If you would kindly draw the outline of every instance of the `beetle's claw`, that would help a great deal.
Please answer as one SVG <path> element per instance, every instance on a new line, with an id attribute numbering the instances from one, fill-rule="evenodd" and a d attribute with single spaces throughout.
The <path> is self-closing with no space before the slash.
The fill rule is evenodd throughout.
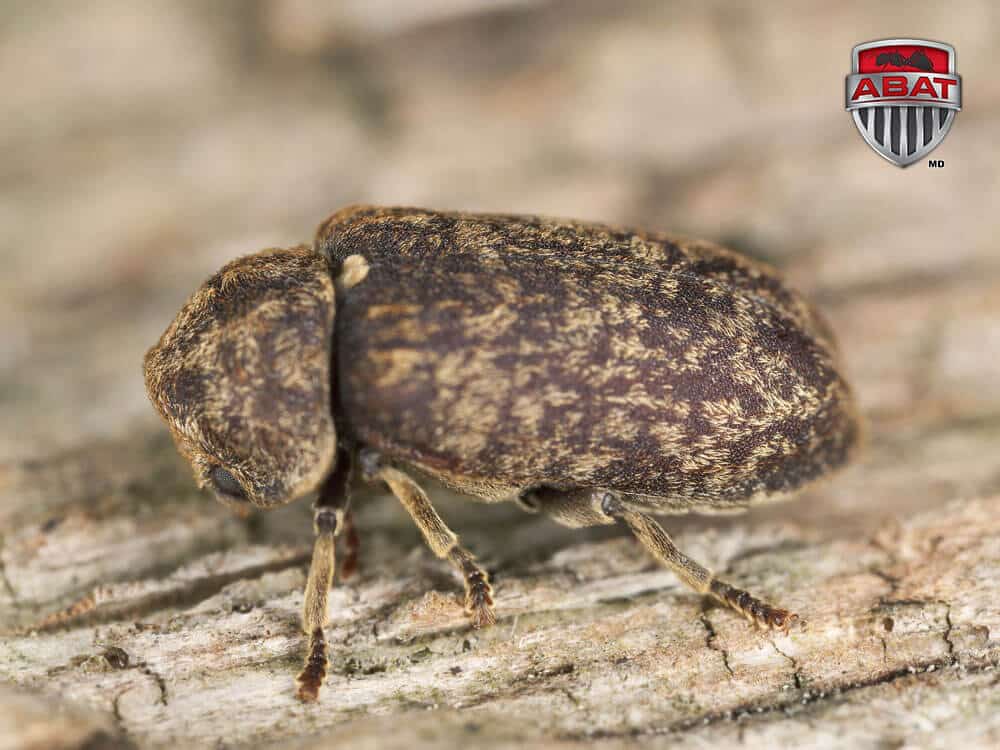
<path id="1" fill-rule="evenodd" d="M 318 701 L 319 689 L 319 685 L 315 681 L 302 679 L 300 676 L 298 689 L 296 695 L 299 700 L 304 703 L 312 703 Z"/>
<path id="2" fill-rule="evenodd" d="M 496 615 L 493 607 L 492 588 L 489 583 L 486 575 L 481 569 L 467 575 L 467 584 L 465 608 L 467 615 L 471 618 L 473 627 L 478 629 L 496 624 Z"/>
<path id="3" fill-rule="evenodd" d="M 757 622 L 762 627 L 768 630 L 778 630 L 787 635 L 791 626 L 801 620 L 798 615 L 787 610 L 779 608 L 774 608 L 764 604 L 761 609 L 760 618 Z"/>
<path id="4" fill-rule="evenodd" d="M 745 591 L 732 586 L 716 579 L 711 582 L 709 593 L 724 604 L 743 615 L 750 622 L 757 627 L 769 630 L 779 630 L 787 634 L 792 624 L 801 621 L 798 615 L 782 608 L 775 607 L 760 600 Z"/>
<path id="5" fill-rule="evenodd" d="M 474 629 L 479 629 L 491 626 L 496 623 L 496 616 L 494 608 L 489 604 L 484 604 L 477 607 L 469 613 L 472 623 Z"/>

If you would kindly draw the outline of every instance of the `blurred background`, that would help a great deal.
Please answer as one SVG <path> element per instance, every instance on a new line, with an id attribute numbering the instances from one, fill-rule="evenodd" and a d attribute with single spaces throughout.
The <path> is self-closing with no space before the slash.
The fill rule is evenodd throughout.
<path id="1" fill-rule="evenodd" d="M 915 508 L 1000 488 L 1000 256 L 996 239 L 1000 224 L 1000 77 L 994 73 L 1000 41 L 1000 6 L 993 0 L 907 3 L 555 2 L 512 0 L 169 2 L 4 3 L 0 28 L 0 88 L 4 93 L 0 197 L 0 458 L 20 464 L 103 440 L 132 442 L 136 435 L 165 434 L 144 396 L 140 360 L 197 284 L 226 261 L 247 251 L 308 241 L 324 216 L 351 202 L 558 215 L 669 230 L 719 241 L 778 265 L 817 301 L 835 325 L 870 428 L 870 449 L 861 469 L 823 491 L 826 502 L 805 509 L 850 525 L 858 512 Z M 891 167 L 864 144 L 842 104 L 851 46 L 864 40 L 904 35 L 924 36 L 955 44 L 966 106 L 935 156 L 945 169 Z"/>

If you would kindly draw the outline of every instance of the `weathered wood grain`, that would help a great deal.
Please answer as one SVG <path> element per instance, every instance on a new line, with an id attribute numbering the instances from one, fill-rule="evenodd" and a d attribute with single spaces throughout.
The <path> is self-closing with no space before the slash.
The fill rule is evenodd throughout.
<path id="1" fill-rule="evenodd" d="M 360 515 L 366 546 L 361 575 L 337 585 L 330 596 L 332 670 L 320 705 L 312 707 L 296 703 L 291 683 L 303 643 L 298 627 L 307 548 L 252 544 L 244 522 L 212 521 L 212 511 L 193 524 L 188 504 L 162 505 L 148 525 L 129 522 L 132 506 L 100 519 L 78 512 L 55 524 L 45 511 L 5 537 L 6 626 L 54 608 L 98 586 L 98 602 L 84 627 L 5 637 L 0 650 L 0 677 L 24 688 L 101 710 L 122 735 L 142 744 L 200 746 L 273 740 L 334 729 L 343 737 L 355 722 L 375 740 L 387 728 L 372 719 L 437 709 L 454 714 L 454 726 L 474 725 L 502 735 L 514 721 L 517 735 L 578 741 L 651 734 L 677 738 L 693 732 L 726 735 L 733 723 L 763 736 L 780 730 L 765 725 L 792 716 L 800 723 L 846 704 L 859 711 L 858 695 L 899 682 L 897 700 L 925 701 L 931 683 L 963 694 L 988 685 L 998 660 L 1000 497 L 951 503 L 909 519 L 887 521 L 870 537 L 830 538 L 792 523 L 767 523 L 679 533 L 684 548 L 736 579 L 796 609 L 808 624 L 786 636 L 758 633 L 729 612 L 709 607 L 649 560 L 639 546 L 624 536 L 567 544 L 566 535 L 526 563 L 495 533 L 536 535 L 544 521 L 494 512 L 492 523 L 474 522 L 466 535 L 496 566 L 500 623 L 491 630 L 472 632 L 466 626 L 455 581 L 443 566 L 385 515 L 400 515 L 388 497 L 371 497 Z M 133 555 L 132 549 L 166 538 L 185 559 L 168 571 L 161 556 Z M 977 717 L 968 732 L 997 732 L 984 700 L 965 708 Z M 205 552 L 205 545 L 227 524 L 234 527 L 227 552 Z M 928 728 L 897 722 L 892 731 L 919 737 Z"/>

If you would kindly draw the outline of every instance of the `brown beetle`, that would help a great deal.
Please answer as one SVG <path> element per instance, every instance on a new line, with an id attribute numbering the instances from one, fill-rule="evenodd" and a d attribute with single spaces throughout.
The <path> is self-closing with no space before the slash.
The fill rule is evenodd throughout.
<path id="1" fill-rule="evenodd" d="M 487 574 L 443 521 L 410 473 L 418 471 L 468 495 L 492 502 L 511 500 L 572 527 L 624 522 L 652 554 L 698 592 L 711 595 L 764 627 L 786 629 L 795 616 L 733 587 L 678 550 L 651 514 L 734 511 L 787 493 L 843 464 L 857 441 L 858 423 L 850 390 L 840 373 L 833 335 L 818 314 L 768 266 L 708 243 L 587 223 L 515 216 L 461 214 L 396 208 L 351 207 L 321 224 L 313 246 L 265 251 L 233 261 L 198 289 L 144 360 L 147 390 L 199 480 L 225 502 L 273 508 L 317 489 L 314 550 L 302 616 L 311 647 L 298 685 L 301 699 L 314 700 L 325 676 L 327 592 L 334 576 L 334 541 L 344 524 L 352 472 L 385 482 L 408 510 L 435 554 L 451 563 L 464 579 L 467 611 L 476 627 L 496 621 Z"/>

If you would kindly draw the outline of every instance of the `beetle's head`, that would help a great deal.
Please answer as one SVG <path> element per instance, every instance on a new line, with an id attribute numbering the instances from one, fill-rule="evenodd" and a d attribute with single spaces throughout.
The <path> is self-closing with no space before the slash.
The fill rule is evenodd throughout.
<path id="1" fill-rule="evenodd" d="M 334 314 L 334 288 L 326 258 L 305 247 L 264 251 L 230 262 L 195 292 L 143 361 L 147 395 L 170 428 L 178 448 L 190 460 L 200 487 L 210 487 L 222 502 L 238 506 L 248 502 L 259 507 L 270 507 L 291 501 L 315 489 L 333 466 L 337 443 L 331 408 L 331 366 Z"/>

